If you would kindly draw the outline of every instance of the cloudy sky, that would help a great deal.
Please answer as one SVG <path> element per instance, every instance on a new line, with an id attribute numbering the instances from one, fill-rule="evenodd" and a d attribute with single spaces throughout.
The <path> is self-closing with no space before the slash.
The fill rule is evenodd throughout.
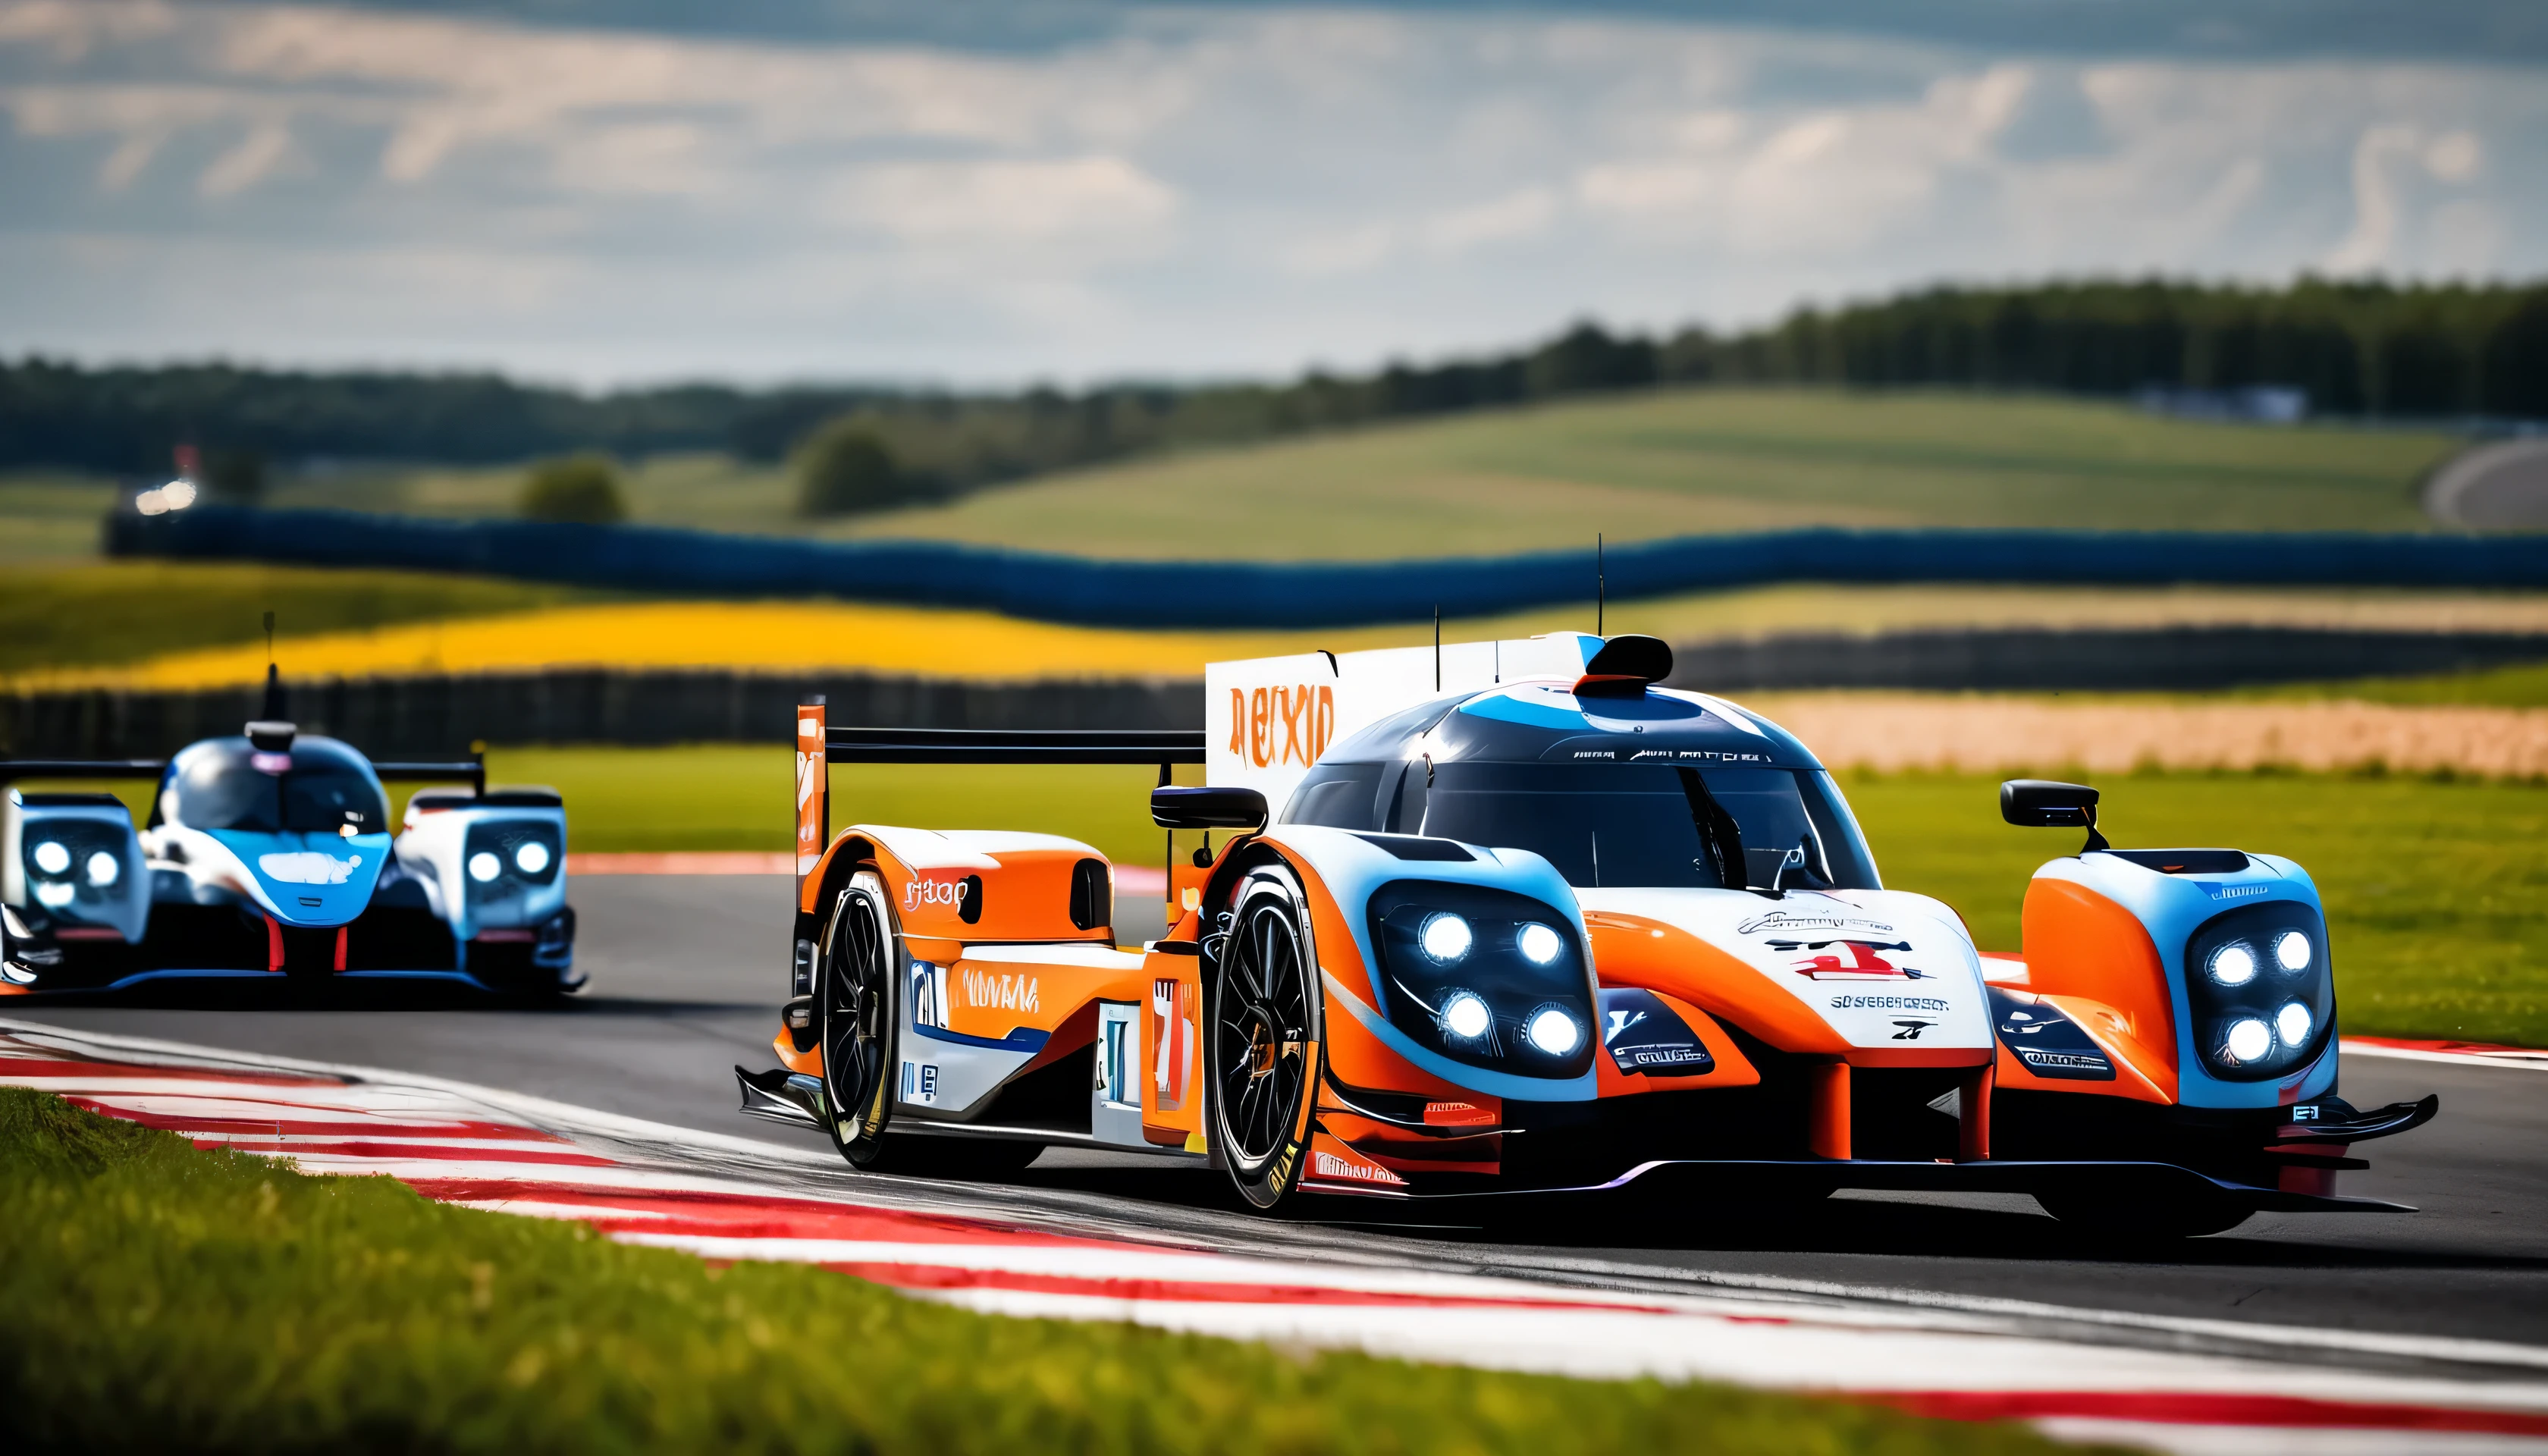
<path id="1" fill-rule="evenodd" d="M 481 365 L 589 384 L 686 377 L 1017 381 L 1256 374 L 1506 345 L 1587 315 L 1634 327 L 1762 321 L 1790 308 L 1925 282 L 2129 271 L 2282 281 L 2298 271 L 2489 278 L 2548 275 L 2548 5 L 2338 0 L 1633 0 L 1570 6 L 888 2 L 881 0 L 388 0 L 332 7 L 124 0 L 0 0 L 0 350 L 127 360 L 219 354 L 263 362 Z"/>

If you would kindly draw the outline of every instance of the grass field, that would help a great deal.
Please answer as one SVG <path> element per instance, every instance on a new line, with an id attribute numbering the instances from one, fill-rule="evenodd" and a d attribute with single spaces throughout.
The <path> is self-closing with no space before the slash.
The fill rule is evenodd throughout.
<path id="1" fill-rule="evenodd" d="M 2443 432 L 2212 424 L 2158 418 L 2111 402 L 1955 392 L 1703 389 L 1661 391 L 1359 428 L 1240 448 L 1187 451 L 981 491 L 947 506 L 825 523 L 817 534 L 947 539 L 1101 556 L 1289 559 L 1493 554 L 1582 543 L 1814 524 L 2239 529 L 2427 530 L 2413 494 L 2419 476 L 2460 442 Z M 635 520 L 728 531 L 805 533 L 784 469 L 690 452 L 629 462 L 624 489 Z M 277 478 L 269 501 L 470 517 L 514 513 L 522 468 L 362 468 Z M 0 482 L 0 526 L 43 523 L 13 554 L 86 555 L 110 493 L 97 481 L 24 478 Z"/>
<path id="2" fill-rule="evenodd" d="M 41 1093 L 7 1087 L 0 1100 L 0 1445 L 26 1452 L 849 1452 L 958 1456 L 1022 1453 L 2032 1453 L 2063 1449 L 2020 1427 L 1927 1421 L 1868 1407 L 1713 1386 L 1571 1381 L 1267 1347 L 1106 1324 L 997 1319 L 909 1299 L 820 1269 L 741 1263 L 719 1268 L 683 1253 L 617 1245 L 578 1225 L 429 1204 L 389 1178 L 311 1178 L 250 1155 L 198 1148 L 177 1136 L 96 1117 Z"/>
<path id="3" fill-rule="evenodd" d="M 2106 831 L 2121 846 L 2228 846 L 2292 857 L 2311 871 L 2326 904 L 2345 1028 L 2365 1034 L 2470 1038 L 2548 1046 L 2548 785 L 2265 774 L 2128 775 L 2104 780 Z M 676 750 L 507 750 L 491 755 L 491 771 L 502 780 L 551 782 L 566 791 L 575 850 L 785 849 L 789 842 L 789 756 L 784 749 L 699 748 Z M 2020 902 L 2035 866 L 2076 849 L 2074 832 L 2014 829 L 1996 815 L 1996 778 L 1970 775 L 1850 775 L 1845 789 L 1865 824 L 1887 885 L 1937 895 L 1958 908 L 1985 949 L 2018 951 Z M 834 821 L 1056 832 L 1085 840 L 1123 864 L 1160 864 L 1163 838 L 1145 817 L 1150 770 L 924 769 L 857 765 L 834 769 Z"/>

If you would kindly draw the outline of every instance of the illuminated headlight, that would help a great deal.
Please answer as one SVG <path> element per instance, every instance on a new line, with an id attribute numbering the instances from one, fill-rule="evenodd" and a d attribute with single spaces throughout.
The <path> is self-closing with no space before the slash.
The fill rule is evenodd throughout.
<path id="1" fill-rule="evenodd" d="M 1463 990 L 1454 992 L 1443 1000 L 1440 1010 L 1441 1023 L 1446 1033 L 1464 1041 L 1474 1041 L 1487 1035 L 1492 1027 L 1492 1014 L 1485 1000 L 1474 992 Z"/>
<path id="2" fill-rule="evenodd" d="M 2240 1019 L 2230 1024 L 2224 1039 L 2224 1050 L 2233 1062 L 2244 1064 L 2261 1060 L 2272 1050 L 2274 1035 L 2263 1020 L 2250 1017 Z"/>
<path id="3" fill-rule="evenodd" d="M 2314 1019 L 2308 1007 L 2297 1001 L 2284 1005 L 2275 1017 L 2275 1029 L 2282 1043 L 2288 1047 L 2297 1048 L 2307 1042 L 2314 1027 Z"/>
<path id="4" fill-rule="evenodd" d="M 1522 927 L 1516 937 L 1516 946 L 1522 956 L 1535 964 L 1547 965 L 1555 961 L 1564 951 L 1564 941 L 1556 931 L 1545 925 L 1533 922 Z"/>
<path id="5" fill-rule="evenodd" d="M 526 840 L 515 849 L 513 858 L 516 866 L 525 874 L 536 875 L 544 871 L 551 863 L 550 851 L 546 845 L 536 840 Z"/>
<path id="6" fill-rule="evenodd" d="M 494 882 L 502 871 L 502 864 L 497 855 L 488 851 L 479 851 L 469 857 L 465 867 L 471 878 L 481 883 Z"/>
<path id="7" fill-rule="evenodd" d="M 1467 955 L 1473 942 L 1472 930 L 1467 920 L 1454 913 L 1440 912 L 1426 918 L 1419 932 L 1419 944 L 1424 954 L 1436 962 L 1448 964 L 1459 960 Z"/>
<path id="8" fill-rule="evenodd" d="M 87 863 L 87 872 L 90 882 L 101 887 L 113 886 L 120 877 L 122 866 L 121 860 L 110 852 L 100 851 L 91 856 Z"/>
<path id="9" fill-rule="evenodd" d="M 75 888 L 65 880 L 41 881 L 34 887 L 36 898 L 48 909 L 60 909 L 70 904 L 75 894 Z"/>
<path id="10" fill-rule="evenodd" d="M 2287 931 L 2276 938 L 2273 948 L 2276 959 L 2283 969 L 2296 972 L 2307 968 L 2312 962 L 2313 953 L 2309 937 L 2298 931 Z"/>
<path id="11" fill-rule="evenodd" d="M 36 845 L 31 852 L 31 859 L 38 869 L 44 873 L 56 875 L 66 873 L 71 864 L 70 852 L 58 841 L 46 840 Z"/>
<path id="12" fill-rule="evenodd" d="M 2226 987 L 2241 987 L 2253 979 L 2258 969 L 2254 954 L 2244 944 L 2231 944 L 2221 948 L 2213 954 L 2207 966 L 2207 973 L 2214 982 Z"/>
<path id="13" fill-rule="evenodd" d="M 1526 1023 L 1525 1034 L 1532 1046 L 1550 1056 L 1565 1056 L 1576 1049 L 1583 1038 L 1583 1027 L 1570 1013 L 1556 1006 L 1545 1006 L 1534 1012 Z"/>

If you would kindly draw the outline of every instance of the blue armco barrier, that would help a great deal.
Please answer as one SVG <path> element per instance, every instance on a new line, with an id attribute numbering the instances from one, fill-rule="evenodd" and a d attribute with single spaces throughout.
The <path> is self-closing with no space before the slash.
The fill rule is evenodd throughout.
<path id="1" fill-rule="evenodd" d="M 1122 627 L 1331 627 L 1492 613 L 1591 599 L 1594 586 L 1592 548 L 1503 557 L 1341 563 L 1170 562 L 1093 559 L 922 541 L 814 541 L 637 526 L 598 526 L 519 521 L 445 521 L 331 510 L 256 510 L 206 504 L 156 517 L 119 516 L 110 530 L 110 549 L 125 554 L 468 573 L 587 586 L 715 596 L 812 596 L 985 609 L 1031 619 Z M 2032 530 L 1857 530 L 1814 528 L 1762 534 L 1688 537 L 1621 544 L 1607 551 L 1608 593 L 1619 600 L 1790 582 L 2407 587 L 2548 588 L 2548 536 L 2490 537 L 2330 533 L 2099 532 Z"/>

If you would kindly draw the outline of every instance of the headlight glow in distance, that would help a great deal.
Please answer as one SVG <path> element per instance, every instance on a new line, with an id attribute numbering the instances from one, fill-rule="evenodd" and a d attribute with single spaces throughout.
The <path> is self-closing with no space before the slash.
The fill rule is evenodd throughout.
<path id="1" fill-rule="evenodd" d="M 501 872 L 502 864 L 493 852 L 480 851 L 470 857 L 467 863 L 466 869 L 471 878 L 482 883 L 494 881 Z"/>
<path id="2" fill-rule="evenodd" d="M 94 884 L 102 887 L 111 886 L 120 878 L 122 864 L 118 857 L 108 851 L 98 851 L 89 858 L 86 866 L 88 878 Z"/>
<path id="3" fill-rule="evenodd" d="M 1463 1040 L 1475 1040 L 1484 1036 L 1492 1025 L 1491 1012 L 1486 1002 L 1474 992 L 1462 990 L 1454 992 L 1443 1000 L 1440 1015 L 1445 1032 Z"/>
<path id="4" fill-rule="evenodd" d="M 1549 1055 L 1562 1056 L 1574 1050 L 1582 1036 L 1582 1028 L 1575 1018 L 1561 1009 L 1552 1006 L 1543 1008 L 1533 1014 L 1526 1026 L 1525 1033 L 1533 1046 Z"/>
<path id="5" fill-rule="evenodd" d="M 75 888 L 67 882 L 55 880 L 40 882 L 34 887 L 37 899 L 47 908 L 60 908 L 69 904 L 74 897 Z"/>
<path id="6" fill-rule="evenodd" d="M 2241 986 L 2252 980 L 2258 970 L 2255 956 L 2242 944 L 2231 944 L 2215 951 L 2207 964 L 2207 973 L 2217 983 L 2226 987 Z"/>
<path id="7" fill-rule="evenodd" d="M 514 863 L 523 873 L 535 875 L 544 871 L 551 863 L 551 855 L 546 845 L 536 840 L 523 842 L 514 852 Z"/>
<path id="8" fill-rule="evenodd" d="M 2278 963 L 2286 970 L 2295 972 L 2306 969 L 2311 964 L 2313 953 L 2309 938 L 2299 930 L 2284 931 L 2276 938 L 2273 949 Z"/>
<path id="9" fill-rule="evenodd" d="M 2268 1054 L 2272 1046 L 2274 1034 L 2261 1019 L 2247 1017 L 2231 1023 L 2225 1041 L 2226 1051 L 2235 1061 L 2242 1064 L 2255 1062 Z"/>
<path id="10" fill-rule="evenodd" d="M 1425 955 L 1436 961 L 1447 964 L 1463 958 L 1471 948 L 1473 937 L 1471 927 L 1463 917 L 1449 912 L 1438 912 L 1424 919 L 1419 930 L 1419 944 Z"/>
<path id="11" fill-rule="evenodd" d="M 61 874 L 67 871 L 71 863 L 68 850 L 59 842 L 47 840 L 36 845 L 31 853 L 32 860 L 39 870 L 48 874 Z"/>
<path id="12" fill-rule="evenodd" d="M 2277 1014 L 2275 1020 L 2276 1031 L 2286 1046 L 2297 1048 L 2308 1040 L 2314 1024 L 2310 1010 L 2300 1002 L 2295 1001 L 2286 1004 Z"/>
<path id="13" fill-rule="evenodd" d="M 1564 951 L 1564 939 L 1549 926 L 1533 922 L 1525 925 L 1517 933 L 1516 944 L 1521 955 L 1535 964 L 1548 965 L 1557 959 Z"/>

